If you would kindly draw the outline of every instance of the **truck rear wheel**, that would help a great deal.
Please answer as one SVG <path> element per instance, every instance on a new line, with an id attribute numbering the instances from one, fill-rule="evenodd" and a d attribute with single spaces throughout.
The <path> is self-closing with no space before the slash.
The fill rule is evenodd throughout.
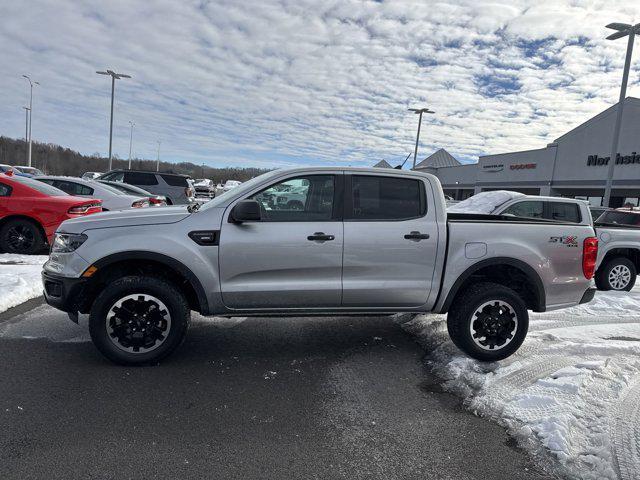
<path id="1" fill-rule="evenodd" d="M 190 321 L 190 309 L 184 296 L 180 290 L 166 280 L 155 277 L 127 276 L 110 283 L 95 300 L 90 311 L 89 326 L 91 337 L 95 345 L 105 357 L 116 363 L 124 365 L 139 365 L 155 363 L 172 353 L 184 340 Z"/>
<path id="2" fill-rule="evenodd" d="M 525 303 L 515 291 L 499 284 L 486 282 L 473 285 L 460 294 L 455 300 L 448 314 L 447 323 L 449 334 L 454 344 L 465 353 L 471 357 L 482 361 L 494 361 L 501 360 L 510 356 L 520 347 L 526 336 L 528 329 L 528 314 Z"/>
<path id="3" fill-rule="evenodd" d="M 611 259 L 605 262 L 598 270 L 596 274 L 596 284 L 598 289 L 606 291 L 610 290 L 625 291 L 630 291 L 633 287 L 635 283 L 637 273 L 635 265 L 630 259 L 620 256 Z"/>

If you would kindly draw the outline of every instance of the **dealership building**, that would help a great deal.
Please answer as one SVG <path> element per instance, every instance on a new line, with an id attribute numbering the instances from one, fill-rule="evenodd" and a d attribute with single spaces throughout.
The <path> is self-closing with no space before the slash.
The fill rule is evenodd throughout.
<path id="1" fill-rule="evenodd" d="M 475 164 L 462 164 L 442 148 L 415 166 L 417 170 L 432 173 L 440 179 L 446 194 L 456 199 L 463 199 L 481 191 L 502 190 L 512 190 L 527 194 L 561 196 L 588 199 L 592 205 L 600 205 L 604 194 L 616 115 L 616 104 L 561 136 L 544 148 L 483 156 Z M 628 203 L 638 205 L 640 200 L 640 99 L 628 97 L 625 101 L 618 151 L 615 161 L 612 192 L 613 206 L 621 206 Z"/>

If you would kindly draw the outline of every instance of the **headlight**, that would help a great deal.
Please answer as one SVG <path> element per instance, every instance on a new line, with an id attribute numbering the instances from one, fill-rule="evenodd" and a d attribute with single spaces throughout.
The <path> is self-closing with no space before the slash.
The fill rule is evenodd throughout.
<path id="1" fill-rule="evenodd" d="M 56 233 L 53 240 L 51 251 L 51 253 L 67 253 L 75 251 L 78 248 L 87 240 L 87 236 L 83 234 L 76 234 Z"/>

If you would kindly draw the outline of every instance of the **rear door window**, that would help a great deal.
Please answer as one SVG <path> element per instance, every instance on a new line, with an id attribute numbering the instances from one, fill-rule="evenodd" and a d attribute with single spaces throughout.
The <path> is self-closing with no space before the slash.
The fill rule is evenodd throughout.
<path id="1" fill-rule="evenodd" d="M 124 172 L 124 182 L 129 184 L 136 185 L 157 185 L 158 183 L 155 174 L 151 173 L 139 172 Z"/>
<path id="2" fill-rule="evenodd" d="M 351 190 L 348 194 L 345 219 L 374 221 L 381 220 L 400 220 L 421 217 L 426 213 L 426 199 L 422 182 L 418 180 L 394 177 L 354 175 L 351 178 Z"/>
<path id="3" fill-rule="evenodd" d="M 519 217 L 528 218 L 544 218 L 544 203 L 541 201 L 522 201 L 514 204 L 509 207 L 502 212 L 503 215 L 511 215 Z"/>
<path id="4" fill-rule="evenodd" d="M 94 190 L 84 185 L 69 181 L 63 180 L 54 180 L 52 185 L 57 188 L 71 195 L 89 196 L 92 195 Z"/>
<path id="5" fill-rule="evenodd" d="M 104 180 L 118 182 L 123 182 L 124 174 L 124 172 L 111 172 L 106 174 L 100 179 Z"/>
<path id="6" fill-rule="evenodd" d="M 551 220 L 569 222 L 576 223 L 580 223 L 581 219 L 580 211 L 578 205 L 574 203 L 560 202 L 548 202 L 548 208 L 549 212 L 547 218 Z"/>

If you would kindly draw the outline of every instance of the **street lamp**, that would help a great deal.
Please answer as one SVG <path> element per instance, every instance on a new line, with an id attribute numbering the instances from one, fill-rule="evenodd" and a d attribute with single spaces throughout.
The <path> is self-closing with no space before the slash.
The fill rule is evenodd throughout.
<path id="1" fill-rule="evenodd" d="M 27 162 L 27 166 L 31 167 L 32 157 L 32 111 L 33 89 L 34 85 L 41 85 L 36 81 L 32 81 L 28 75 L 22 75 L 23 78 L 27 79 L 30 85 L 29 115 L 28 138 L 28 147 Z"/>
<path id="2" fill-rule="evenodd" d="M 135 125 L 135 123 L 131 121 L 129 121 L 130 127 L 130 139 L 129 154 L 128 169 L 131 170 L 132 152 L 132 141 L 133 129 Z"/>
<path id="3" fill-rule="evenodd" d="M 415 168 L 420 134 L 422 118 L 423 113 L 434 114 L 435 112 L 430 110 L 427 108 L 415 109 L 417 108 L 410 108 L 407 110 L 412 111 L 416 114 L 419 114 L 419 120 L 416 140 L 413 163 L 413 168 Z"/>
<path id="4" fill-rule="evenodd" d="M 111 97 L 111 106 L 110 123 L 109 146 L 109 157 L 108 170 L 110 171 L 112 168 L 112 143 L 113 121 L 114 99 L 115 80 L 118 80 L 122 78 L 131 78 L 131 76 L 126 74 L 120 74 L 116 73 L 111 70 L 104 71 L 96 71 L 97 74 L 106 75 L 111 76 L 112 80 Z"/>
<path id="5" fill-rule="evenodd" d="M 160 153 L 160 151 L 161 141 L 158 140 L 157 142 L 158 146 L 157 151 L 157 160 L 156 171 L 159 172 Z"/>
<path id="6" fill-rule="evenodd" d="M 610 201 L 613 177 L 614 170 L 618 147 L 623 111 L 624 101 L 625 99 L 635 34 L 640 32 L 640 23 L 634 25 L 618 23 L 611 23 L 605 27 L 617 31 L 606 38 L 609 40 L 615 40 L 623 37 L 628 36 L 628 41 L 624 68 L 616 119 L 613 137 L 611 154 L 609 159 L 608 168 L 605 191 L 603 202 L 603 206 L 610 207 Z"/>

